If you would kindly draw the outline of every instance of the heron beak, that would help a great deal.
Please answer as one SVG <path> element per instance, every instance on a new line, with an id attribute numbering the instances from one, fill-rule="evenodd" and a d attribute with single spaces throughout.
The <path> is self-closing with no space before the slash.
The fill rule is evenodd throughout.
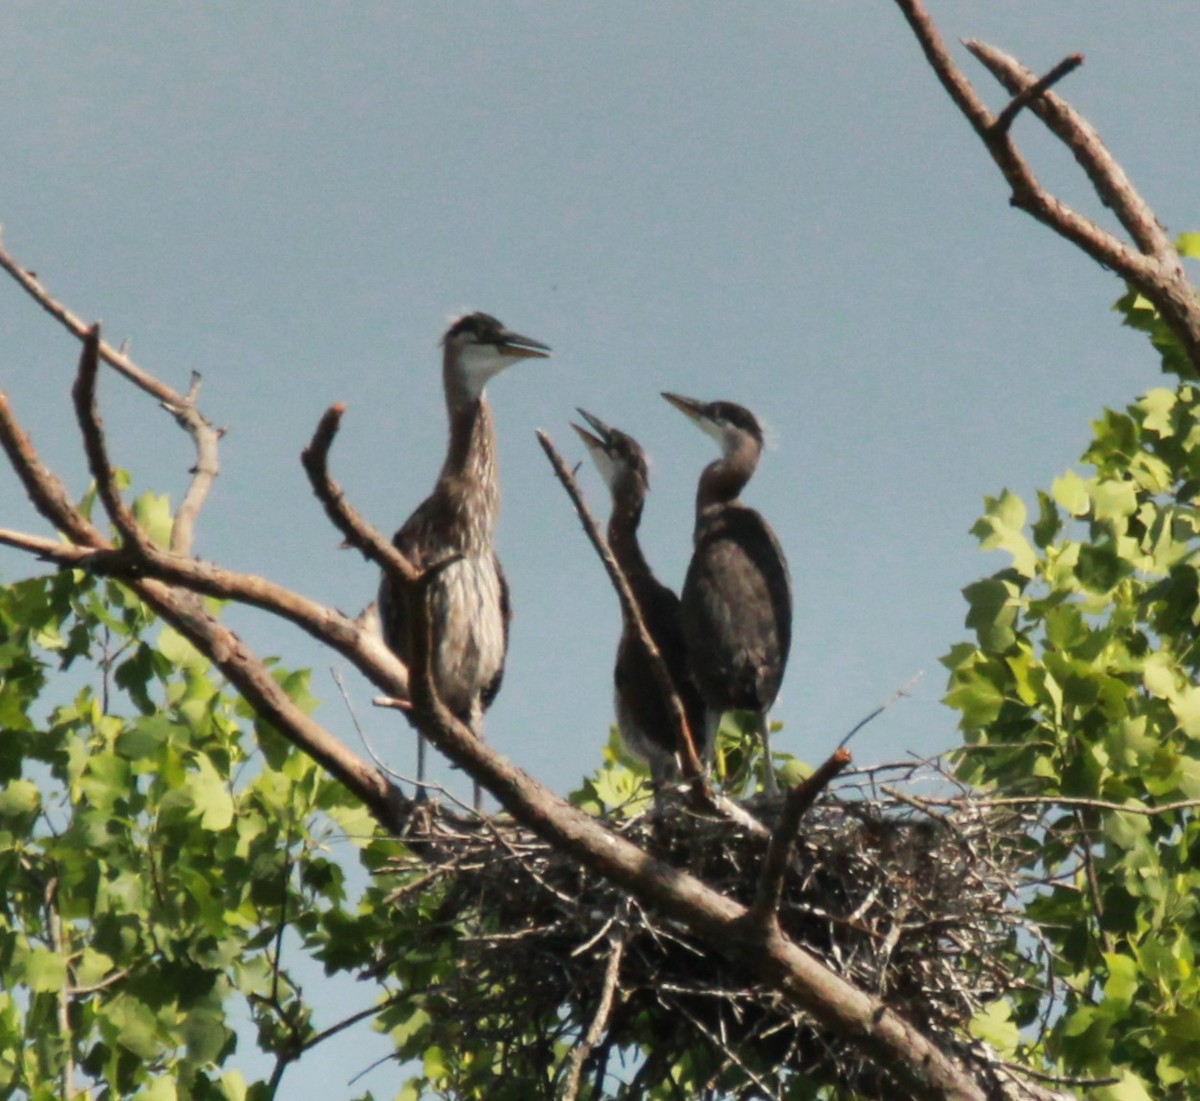
<path id="1" fill-rule="evenodd" d="M 586 429 L 574 422 L 570 422 L 570 426 L 576 433 L 589 450 L 593 450 L 604 451 L 604 442 Z"/>
<path id="2" fill-rule="evenodd" d="M 497 345 L 500 352 L 506 356 L 517 358 L 547 358 L 551 350 L 548 345 L 536 340 L 508 330 L 504 330 Z"/>
<path id="3" fill-rule="evenodd" d="M 700 423 L 704 417 L 704 404 L 696 400 L 669 392 L 661 392 L 661 396 L 671 404 L 682 412 L 691 420 L 696 423 Z"/>
<path id="4" fill-rule="evenodd" d="M 613 441 L 613 430 L 603 421 L 581 408 L 577 407 L 577 411 L 588 424 L 596 435 L 592 438 L 596 439 L 604 446 L 610 445 Z"/>

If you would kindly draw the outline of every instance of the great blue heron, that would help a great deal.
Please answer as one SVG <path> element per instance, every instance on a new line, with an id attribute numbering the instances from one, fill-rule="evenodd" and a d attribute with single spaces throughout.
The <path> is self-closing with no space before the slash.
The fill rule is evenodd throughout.
<path id="1" fill-rule="evenodd" d="M 662 396 L 718 442 L 722 455 L 702 471 L 697 488 L 693 554 L 681 594 L 681 618 L 691 674 L 706 706 L 706 741 L 714 740 L 723 712 L 734 709 L 754 711 L 763 747 L 766 790 L 773 795 L 778 789 L 770 757 L 768 714 L 781 686 L 791 642 L 792 601 L 790 577 L 786 560 L 774 532 L 758 512 L 742 504 L 738 496 L 755 471 L 763 445 L 763 432 L 755 416 L 742 406 L 723 401 L 704 403 L 669 392 Z"/>
<path id="2" fill-rule="evenodd" d="M 593 431 L 573 424 L 611 493 L 612 507 L 607 528 L 608 543 L 629 584 L 649 634 L 664 661 L 699 752 L 704 755 L 704 706 L 688 674 L 678 596 L 655 577 L 640 548 L 638 531 L 648 487 L 648 468 L 643 450 L 637 441 L 582 409 L 577 410 Z M 675 723 L 663 691 L 650 666 L 648 656 L 629 618 L 625 617 L 614 669 L 614 700 L 618 729 L 627 747 L 650 766 L 657 803 L 662 786 L 678 777 Z"/>
<path id="3" fill-rule="evenodd" d="M 432 627 L 431 674 L 440 699 L 478 736 L 482 736 L 483 715 L 499 691 L 504 669 L 510 614 L 508 587 L 492 542 L 500 500 L 492 416 L 483 392 L 486 381 L 521 359 L 548 356 L 548 346 L 509 330 L 494 317 L 478 311 L 455 320 L 443 337 L 443 382 L 449 418 L 449 440 L 445 460 L 432 493 L 417 508 L 393 537 L 393 544 L 420 570 L 453 558 L 433 579 L 429 596 Z M 383 635 L 389 647 L 407 664 L 412 656 L 408 596 L 393 588 L 385 574 L 378 595 Z M 418 736 L 418 784 L 425 779 L 425 742 Z M 474 808 L 482 806 L 479 783 L 474 784 Z"/>

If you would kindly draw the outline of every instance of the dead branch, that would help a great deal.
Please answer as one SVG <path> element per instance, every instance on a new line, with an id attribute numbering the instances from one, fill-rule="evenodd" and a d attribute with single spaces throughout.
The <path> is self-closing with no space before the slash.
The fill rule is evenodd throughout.
<path id="1" fill-rule="evenodd" d="M 1020 111 L 1042 96 L 1056 83 L 1082 64 L 1084 59 L 1082 54 L 1073 54 L 1062 60 L 1041 78 L 1021 89 L 995 119 L 990 129 L 999 136 L 1005 134 L 1010 128 Z"/>
<path id="2" fill-rule="evenodd" d="M 976 41 L 966 42 L 967 47 L 1015 97 L 998 116 L 993 116 L 954 61 L 921 0 L 896 0 L 934 71 L 957 107 L 975 130 L 1010 187 L 1012 205 L 1030 214 L 1107 268 L 1111 268 L 1152 302 L 1183 346 L 1195 371 L 1200 374 L 1200 302 L 1184 271 L 1182 261 L 1166 233 L 1091 126 L 1050 89 L 1050 84 L 1075 67 L 1073 54 L 1041 78 L 995 48 Z M 1011 123 L 1021 109 L 1029 109 L 1069 148 L 1086 172 L 1099 198 L 1113 210 L 1137 247 L 1131 247 L 1045 190 L 1011 139 Z"/>
<path id="3" fill-rule="evenodd" d="M 573 1049 L 569 1058 L 567 1075 L 561 1096 L 563 1101 L 574 1101 L 578 1096 L 585 1062 L 607 1030 L 615 996 L 618 989 L 618 981 L 625 942 L 618 937 L 613 939 L 608 953 L 607 962 L 595 1013 L 587 1031 Z"/>
<path id="4" fill-rule="evenodd" d="M 193 371 L 188 393 L 181 394 L 143 370 L 128 355 L 99 340 L 96 349 L 97 355 L 144 392 L 157 399 L 162 406 L 191 437 L 196 453 L 191 480 L 175 516 L 170 543 L 172 551 L 181 555 L 189 554 L 193 542 L 195 521 L 210 491 L 219 469 L 217 444 L 222 432 L 214 427 L 199 411 L 197 404 L 200 386 L 200 375 Z M 39 306 L 54 318 L 79 340 L 84 341 L 92 327 L 50 295 L 34 273 L 28 270 L 11 255 L 0 240 L 0 264 Z"/>
<path id="5" fill-rule="evenodd" d="M 819 768 L 787 794 L 779 821 L 772 833 L 753 905 L 747 914 L 748 924 L 764 926 L 775 924 L 785 876 L 790 862 L 794 843 L 804 815 L 831 781 L 851 763 L 851 755 L 845 748 L 838 748 Z"/>

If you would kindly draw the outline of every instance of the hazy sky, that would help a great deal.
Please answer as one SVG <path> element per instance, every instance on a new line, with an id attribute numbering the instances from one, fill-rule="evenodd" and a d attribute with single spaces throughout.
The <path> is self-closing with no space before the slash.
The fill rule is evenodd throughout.
<path id="1" fill-rule="evenodd" d="M 775 746 L 816 762 L 866 713 L 922 668 L 926 680 L 854 741 L 860 763 L 937 752 L 957 742 L 938 657 L 964 635 L 960 587 L 1003 562 L 978 554 L 969 531 L 985 495 L 1007 486 L 1028 498 L 1075 461 L 1101 408 L 1126 403 L 1161 378 L 1149 348 L 1110 314 L 1119 281 L 1010 206 L 997 172 L 934 78 L 900 15 L 888 2 L 786 4 L 60 4 L 0 4 L 0 219 L 8 247 L 81 315 L 95 319 L 147 369 L 183 389 L 193 368 L 204 373 L 203 410 L 225 428 L 220 482 L 200 522 L 199 555 L 281 581 L 353 613 L 374 595 L 375 572 L 337 543 L 296 461 L 322 410 L 336 400 L 349 406 L 334 468 L 360 510 L 389 533 L 428 492 L 441 462 L 445 431 L 437 342 L 451 313 L 479 307 L 554 347 L 554 359 L 519 365 L 492 384 L 506 502 L 498 538 L 516 609 L 505 689 L 487 719 L 490 740 L 559 792 L 596 766 L 608 726 L 618 604 L 532 434 L 547 428 L 571 462 L 584 457 L 567 424 L 578 404 L 638 437 L 654 457 L 643 544 L 662 577 L 677 586 L 687 562 L 695 477 L 716 452 L 657 392 L 740 401 L 769 423 L 773 443 L 745 497 L 774 524 L 792 564 L 797 624 Z M 1191 0 L 1143 5 L 1060 1 L 1053 4 L 937 3 L 946 39 L 982 37 L 1042 71 L 1072 51 L 1087 58 L 1060 88 L 1092 120 L 1171 232 L 1195 229 L 1199 7 Z M 68 398 L 78 347 L 12 285 L 0 286 L 0 382 L 43 451 L 80 491 L 87 483 Z M 187 440 L 153 404 L 109 373 L 100 395 L 116 461 L 133 472 L 136 488 L 181 491 L 191 457 Z M 259 651 L 313 668 L 324 722 L 355 740 L 322 653 L 286 626 L 236 611 L 229 617 Z M 1075 164 L 1022 116 L 1014 130 L 1043 180 L 1091 215 L 1102 216 Z M 301 1071 L 313 1096 L 352 1096 L 344 1081 L 385 1048 L 360 1032 Z M 412 735 L 396 718 L 370 711 L 368 686 L 348 678 L 374 743 L 398 769 L 412 769 Z M 0 524 L 43 531 L 11 474 L 0 477 Z M 967 72 L 997 108 L 1005 98 L 962 50 Z M 321 1025 L 361 1006 L 367 991 L 352 987 Z M 589 467 L 582 479 L 593 508 L 605 513 L 603 488 Z M 386 1097 L 396 1072 L 384 1068 L 362 1082 Z M 30 572 L 28 559 L 2 554 L 5 578 Z"/>

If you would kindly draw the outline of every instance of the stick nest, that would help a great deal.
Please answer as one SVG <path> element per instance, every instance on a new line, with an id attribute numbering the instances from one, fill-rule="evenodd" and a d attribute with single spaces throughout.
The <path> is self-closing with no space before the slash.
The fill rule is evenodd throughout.
<path id="1" fill-rule="evenodd" d="M 405 908 L 436 891 L 431 927 L 455 929 L 456 978 L 429 991 L 432 1014 L 444 1013 L 450 1043 L 490 1038 L 526 1082 L 561 1077 L 563 1044 L 571 1047 L 586 1081 L 598 1084 L 615 1072 L 625 1084 L 621 1096 L 638 1096 L 669 1077 L 669 1067 L 684 1057 L 712 1097 L 782 1097 L 795 1075 L 877 1097 L 904 1096 L 890 1077 L 773 990 L 758 985 L 745 968 L 702 945 L 674 923 L 639 906 L 613 886 L 504 818 L 463 823 L 432 808 L 412 847 L 421 855 L 402 873 L 412 881 L 393 895 Z M 944 814 L 923 810 L 901 794 L 879 794 L 879 769 L 846 778 L 807 812 L 801 827 L 779 909 L 780 925 L 790 938 L 864 991 L 871 992 L 939 1042 L 963 1043 L 963 1027 L 980 1008 L 1025 981 L 1004 966 L 1020 923 L 1014 904 L 1017 856 L 1028 827 L 1017 813 L 968 804 Z M 614 821 L 611 827 L 650 852 L 746 905 L 752 903 L 767 845 L 765 836 L 671 803 L 667 812 Z M 760 800 L 747 806 L 770 828 L 777 807 Z"/>

